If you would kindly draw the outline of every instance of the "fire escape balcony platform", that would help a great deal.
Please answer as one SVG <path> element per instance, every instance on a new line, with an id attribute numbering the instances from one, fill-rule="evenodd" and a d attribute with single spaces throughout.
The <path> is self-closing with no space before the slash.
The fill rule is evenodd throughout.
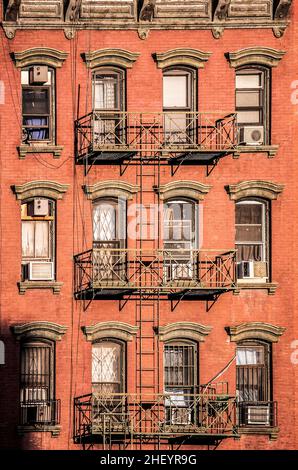
<path id="1" fill-rule="evenodd" d="M 182 165 L 195 165 L 193 164 L 201 165 L 212 164 L 216 162 L 220 159 L 231 153 L 235 153 L 233 149 L 229 150 L 211 150 L 207 151 L 206 149 L 200 149 L 202 150 L 197 149 L 197 150 L 186 151 L 174 156 L 169 159 L 169 164 Z"/>
<path id="2" fill-rule="evenodd" d="M 137 154 L 137 150 L 123 149 L 114 148 L 110 150 L 104 150 L 95 146 L 94 146 L 88 150 L 88 151 L 85 155 L 80 157 L 77 161 L 78 164 L 84 164 L 87 159 L 88 163 L 93 165 L 116 164 L 121 164 L 125 161 L 129 161 Z"/>

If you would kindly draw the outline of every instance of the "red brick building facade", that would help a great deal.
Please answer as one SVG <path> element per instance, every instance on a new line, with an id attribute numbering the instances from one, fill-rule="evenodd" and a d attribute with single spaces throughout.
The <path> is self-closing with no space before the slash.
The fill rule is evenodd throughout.
<path id="1" fill-rule="evenodd" d="M 247 1 L 133 1 L 10 1 L 2 3 L 0 79 L 1 193 L 1 294 L 0 340 L 6 356 L 1 367 L 0 431 L 2 448 L 47 449 L 109 448 L 114 449 L 297 449 L 297 319 L 297 253 L 295 242 L 298 235 L 296 141 L 297 116 L 296 75 L 297 2 Z"/>

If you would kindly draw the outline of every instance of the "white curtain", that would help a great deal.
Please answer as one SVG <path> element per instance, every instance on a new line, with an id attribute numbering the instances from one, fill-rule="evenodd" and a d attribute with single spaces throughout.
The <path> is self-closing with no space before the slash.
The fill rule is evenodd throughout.
<path id="1" fill-rule="evenodd" d="M 22 221 L 22 256 L 29 258 L 50 258 L 49 241 L 49 221 Z"/>
<path id="2" fill-rule="evenodd" d="M 94 345 L 92 349 L 92 383 L 115 383 L 119 382 L 120 378 L 120 366 L 119 362 L 120 358 L 120 345 L 113 343 L 108 342 L 100 344 Z"/>
<path id="3" fill-rule="evenodd" d="M 236 362 L 236 364 L 240 366 L 245 365 L 255 365 L 260 364 L 260 351 L 254 348 L 240 348 L 242 349 L 237 349 Z"/>

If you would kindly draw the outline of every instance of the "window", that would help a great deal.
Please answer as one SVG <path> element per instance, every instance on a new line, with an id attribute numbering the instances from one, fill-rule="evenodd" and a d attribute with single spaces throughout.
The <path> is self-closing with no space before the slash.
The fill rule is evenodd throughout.
<path id="1" fill-rule="evenodd" d="M 269 275 L 269 202 L 255 199 L 247 199 L 236 202 L 236 238 L 237 260 L 237 272 L 238 280 L 242 279 L 246 281 L 253 280 L 254 282 L 258 281 L 267 282 Z"/>
<path id="2" fill-rule="evenodd" d="M 164 244 L 165 270 L 164 274 L 167 281 L 172 280 L 192 279 L 195 275 L 194 256 L 194 250 L 197 246 L 198 207 L 193 201 L 180 199 L 182 200 L 171 200 L 166 202 L 164 206 Z"/>
<path id="3" fill-rule="evenodd" d="M 102 69 L 94 72 L 93 77 L 93 100 L 94 122 L 94 143 L 102 145 L 116 144 L 125 143 L 125 120 L 122 113 L 125 109 L 124 71 L 117 69 Z"/>
<path id="4" fill-rule="evenodd" d="M 195 74 L 193 70 L 179 69 L 170 69 L 164 72 L 163 77 L 163 101 L 164 121 L 164 129 L 166 141 L 172 144 L 187 143 L 191 143 L 195 138 L 195 121 L 191 113 L 195 108 Z"/>
<path id="5" fill-rule="evenodd" d="M 165 401 L 166 411 L 166 419 L 168 424 L 188 424 L 192 422 L 194 409 L 192 408 L 193 396 L 196 393 L 198 377 L 197 362 L 197 344 L 189 342 L 182 341 L 180 342 L 172 342 L 165 345 L 164 350 L 164 372 L 165 392 L 167 396 Z"/>
<path id="6" fill-rule="evenodd" d="M 270 402 L 271 395 L 270 378 L 271 348 L 269 344 L 261 341 L 247 341 L 237 345 L 236 360 L 236 391 L 239 404 L 239 425 L 271 425 L 273 415 L 272 402 Z"/>
<path id="7" fill-rule="evenodd" d="M 269 142 L 269 93 L 268 89 L 269 71 L 264 69 L 252 68 L 247 69 L 241 69 L 236 72 L 236 107 L 238 124 L 240 128 L 240 143 L 252 144 L 265 144 Z"/>
<path id="8" fill-rule="evenodd" d="M 55 206 L 54 202 L 46 198 L 35 198 L 24 201 L 21 206 L 22 236 L 22 280 L 50 280 L 54 279 L 54 250 L 55 228 Z"/>
<path id="9" fill-rule="evenodd" d="M 29 425 L 32 424 L 51 424 L 55 419 L 56 410 L 54 398 L 55 393 L 54 386 L 54 343 L 45 340 L 41 341 L 37 340 L 26 343 L 22 343 L 21 352 L 20 396 L 21 412 L 21 424 Z"/>
<path id="10" fill-rule="evenodd" d="M 92 392 L 104 395 L 111 394 L 123 393 L 125 388 L 124 347 L 122 343 L 110 340 L 104 340 L 100 342 L 93 344 L 92 349 Z"/>
<path id="11" fill-rule="evenodd" d="M 54 94 L 55 78 L 54 71 L 46 66 L 32 66 L 21 71 L 22 94 L 22 140 L 24 144 L 41 142 L 46 143 L 55 143 L 55 128 L 54 124 L 55 114 L 55 98 Z"/>

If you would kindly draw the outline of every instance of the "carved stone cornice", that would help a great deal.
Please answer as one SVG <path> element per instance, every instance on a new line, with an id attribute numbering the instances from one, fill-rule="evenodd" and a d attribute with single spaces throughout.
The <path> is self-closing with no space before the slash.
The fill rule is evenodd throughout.
<path id="1" fill-rule="evenodd" d="M 278 195 L 282 192 L 284 188 L 284 184 L 278 184 L 271 181 L 257 180 L 252 180 L 248 181 L 243 181 L 236 184 L 229 185 L 225 186 L 225 188 L 230 197 L 231 200 L 239 200 L 248 197 L 259 197 L 264 198 L 269 200 L 273 200 L 277 199 Z"/>
<path id="2" fill-rule="evenodd" d="M 152 55 L 157 64 L 157 68 L 163 69 L 172 66 L 180 66 L 178 65 L 190 66 L 196 68 L 203 68 L 208 60 L 212 53 L 210 52 L 204 52 L 200 50 L 188 48 L 176 48 L 178 49 L 169 50 L 165 52 L 161 53 L 156 53 Z"/>
<path id="3" fill-rule="evenodd" d="M 67 53 L 56 49 L 44 47 L 37 47 L 18 52 L 13 52 L 12 55 L 13 58 L 17 67 L 24 67 L 35 64 L 42 65 L 47 65 L 56 68 L 62 67 L 63 63 L 69 54 Z"/>
<path id="4" fill-rule="evenodd" d="M 196 181 L 181 180 L 177 181 L 173 181 L 159 186 L 160 187 L 155 186 L 154 189 L 159 195 L 161 200 L 166 200 L 177 197 L 187 197 L 196 201 L 203 200 L 206 194 L 208 193 L 212 186 L 208 185 Z"/>
<path id="5" fill-rule="evenodd" d="M 57 200 L 62 198 L 64 194 L 67 190 L 69 186 L 68 184 L 63 184 L 53 181 L 40 181 L 39 180 L 25 183 L 21 185 L 13 185 L 12 189 L 18 200 L 24 200 L 32 197 L 41 196 L 46 197 Z"/>
<path id="6" fill-rule="evenodd" d="M 87 341 L 95 342 L 101 339 L 112 338 L 119 339 L 123 341 L 132 341 L 136 335 L 138 331 L 139 327 L 128 324 L 123 322 L 113 321 L 107 322 L 101 322 L 91 326 L 86 326 L 82 327 L 82 331 L 86 336 Z"/>
<path id="7" fill-rule="evenodd" d="M 84 191 L 88 198 L 86 199 L 95 200 L 101 197 L 118 197 L 130 200 L 134 197 L 132 196 L 139 191 L 140 187 L 136 185 L 127 182 L 115 180 L 107 180 L 98 182 L 93 185 L 84 185 L 83 188 Z"/>
<path id="8" fill-rule="evenodd" d="M 225 54 L 227 59 L 229 62 L 231 67 L 236 68 L 242 66 L 255 64 L 262 65 L 269 67 L 276 67 L 286 52 L 284 51 L 262 46 L 255 46 L 253 47 L 247 48 Z"/>
<path id="9" fill-rule="evenodd" d="M 250 322 L 246 323 L 242 323 L 236 326 L 231 326 L 225 328 L 230 337 L 231 342 L 241 342 L 239 341 L 258 339 L 267 341 L 272 343 L 274 342 L 278 342 L 281 335 L 285 332 L 286 328 L 277 326 L 264 322 Z"/>
<path id="10" fill-rule="evenodd" d="M 187 339 L 199 342 L 205 341 L 205 337 L 212 331 L 212 327 L 193 322 L 177 322 L 175 323 L 171 323 L 164 326 L 158 327 L 157 331 L 160 341 L 166 342 L 167 341 Z"/>
<path id="11" fill-rule="evenodd" d="M 69 2 L 65 15 L 65 21 L 68 22 L 68 21 L 71 22 L 75 21 L 79 19 L 81 3 L 81 0 L 69 0 Z"/>
<path id="12" fill-rule="evenodd" d="M 231 2 L 231 0 L 218 0 L 217 3 L 214 13 L 214 20 L 220 21 L 224 21 L 227 17 L 228 16 L 229 6 Z"/>
<path id="13" fill-rule="evenodd" d="M 45 321 L 37 321 L 35 322 L 31 322 L 20 325 L 16 325 L 11 327 L 12 330 L 17 340 L 29 340 L 35 338 L 41 338 L 48 339 L 54 341 L 60 341 L 67 330 L 67 327 L 60 325 L 56 323 Z"/>
<path id="14" fill-rule="evenodd" d="M 290 9 L 292 2 L 292 0 L 279 0 L 274 14 L 274 19 L 277 20 L 283 20 L 287 18 L 289 14 Z"/>
<path id="15" fill-rule="evenodd" d="M 127 69 L 132 67 L 134 63 L 140 55 L 139 53 L 131 52 L 127 50 L 114 48 L 107 49 L 102 49 L 87 53 L 83 53 L 82 57 L 85 62 L 87 67 L 93 69 L 97 67 L 104 66 L 116 66 L 121 67 Z"/>

